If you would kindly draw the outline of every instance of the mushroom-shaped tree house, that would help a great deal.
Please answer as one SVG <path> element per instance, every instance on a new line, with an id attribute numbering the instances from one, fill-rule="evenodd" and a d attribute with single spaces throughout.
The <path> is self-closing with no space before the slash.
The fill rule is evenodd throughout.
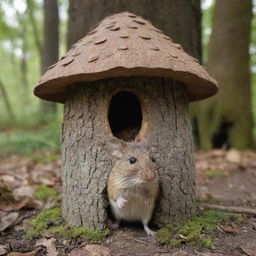
<path id="1" fill-rule="evenodd" d="M 200 65 L 196 59 L 188 55 L 179 44 L 176 44 L 148 21 L 131 13 L 123 12 L 106 18 L 101 22 L 83 38 L 73 45 L 69 51 L 55 64 L 49 67 L 34 90 L 35 95 L 46 100 L 65 103 L 64 118 L 62 134 L 62 155 L 63 215 L 67 223 L 77 226 L 83 226 L 100 229 L 106 227 L 108 220 L 108 204 L 106 188 L 108 176 L 115 160 L 108 150 L 106 144 L 109 138 L 115 137 L 120 140 L 129 141 L 135 141 L 147 144 L 150 151 L 159 166 L 160 190 L 153 220 L 159 226 L 169 222 L 190 218 L 195 212 L 195 182 L 193 158 L 193 145 L 192 132 L 188 110 L 189 101 L 200 100 L 214 95 L 218 90 L 215 80 L 210 77 L 204 67 Z"/>

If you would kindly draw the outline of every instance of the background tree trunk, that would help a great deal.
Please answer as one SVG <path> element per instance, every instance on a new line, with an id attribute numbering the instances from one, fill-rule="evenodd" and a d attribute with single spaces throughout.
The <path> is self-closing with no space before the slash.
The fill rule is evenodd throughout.
<path id="1" fill-rule="evenodd" d="M 24 102 L 24 104 L 28 104 L 29 102 L 29 90 L 28 75 L 27 56 L 27 35 L 26 37 L 27 29 L 27 22 L 26 18 L 27 8 L 23 15 L 18 12 L 20 11 L 16 11 L 16 16 L 18 21 L 21 26 L 19 33 L 21 41 L 21 51 L 22 53 L 20 63 L 20 77 L 22 88 L 22 99 Z"/>
<path id="2" fill-rule="evenodd" d="M 38 27 L 38 22 L 36 18 L 35 17 L 35 4 L 33 0 L 28 0 L 26 1 L 27 5 L 27 11 L 29 20 L 32 27 L 33 33 L 33 35 L 34 43 L 37 49 L 39 56 L 41 56 L 42 47 L 41 43 L 39 30 Z"/>
<path id="3" fill-rule="evenodd" d="M 8 95 L 5 89 L 5 87 L 0 77 L 0 95 L 3 100 L 6 110 L 8 113 L 10 118 L 10 120 L 11 118 L 14 123 L 16 121 L 16 117 L 12 108 L 12 106 L 9 99 Z"/>
<path id="4" fill-rule="evenodd" d="M 44 39 L 42 53 L 41 73 L 44 74 L 47 68 L 58 60 L 59 50 L 59 22 L 58 5 L 57 0 L 44 0 Z M 42 101 L 41 108 L 42 113 L 53 114 L 56 112 L 56 103 L 49 102 L 45 101 Z"/>
<path id="5" fill-rule="evenodd" d="M 151 21 L 153 25 L 161 29 L 164 33 L 172 38 L 176 43 L 180 43 L 188 53 L 200 60 L 201 58 L 201 17 L 200 0 L 181 0 L 177 1 L 173 0 L 162 0 L 160 1 L 152 0 L 84 0 L 70 0 L 69 13 L 68 36 L 68 46 L 70 46 L 81 38 L 85 36 L 88 31 L 92 28 L 100 21 L 107 16 L 116 13 L 124 11 L 128 11 L 142 16 L 142 17 Z"/>
<path id="6" fill-rule="evenodd" d="M 220 88 L 219 94 L 213 98 L 205 102 L 197 103 L 195 115 L 197 118 L 199 126 L 199 139 L 201 148 L 206 149 L 213 147 L 221 147 L 226 146 L 241 149 L 245 149 L 252 146 L 252 132 L 253 124 L 252 120 L 251 103 L 250 72 L 249 68 L 250 62 L 249 49 L 251 25 L 252 13 L 252 0 L 247 0 L 243 1 L 237 0 L 216 0 L 216 4 L 214 12 L 213 27 L 209 45 L 208 62 L 209 73 L 218 81 Z"/>

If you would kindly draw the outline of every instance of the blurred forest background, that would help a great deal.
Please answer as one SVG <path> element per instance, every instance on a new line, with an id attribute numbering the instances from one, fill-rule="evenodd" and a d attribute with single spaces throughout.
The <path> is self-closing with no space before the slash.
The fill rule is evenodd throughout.
<path id="1" fill-rule="evenodd" d="M 59 150 L 59 135 L 61 128 L 63 105 L 44 102 L 33 96 L 33 89 L 42 74 L 49 66 L 57 61 L 67 51 L 72 33 L 68 31 L 69 9 L 69 3 L 76 5 L 74 0 L 41 0 L 1 0 L 0 5 L 0 129 L 0 154 L 17 153 L 28 154 L 36 150 Z M 205 150 L 213 148 L 224 148 L 251 149 L 255 147 L 256 127 L 256 5 L 256 0 L 230 1 L 212 0 L 201 0 L 202 23 L 202 47 L 201 62 L 208 67 L 209 72 L 218 80 L 220 87 L 220 93 L 216 96 L 198 103 L 192 103 L 190 107 L 195 138 L 197 148 Z M 163 17 L 163 22 L 167 21 L 170 17 Z M 97 7 L 99 12 L 104 8 Z M 66 37 L 69 33 L 69 43 Z M 85 35 L 89 31 L 83 31 Z"/>

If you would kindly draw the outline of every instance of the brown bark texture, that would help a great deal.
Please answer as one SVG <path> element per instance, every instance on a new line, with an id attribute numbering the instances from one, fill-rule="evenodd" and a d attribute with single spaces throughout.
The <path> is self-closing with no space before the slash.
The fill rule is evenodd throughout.
<path id="1" fill-rule="evenodd" d="M 113 138 L 108 121 L 108 111 L 110 100 L 116 90 L 130 90 L 143 99 L 144 104 L 142 124 L 146 120 L 148 128 L 144 132 L 141 143 L 146 144 L 159 165 L 160 189 L 159 197 L 153 221 L 159 226 L 170 222 L 187 219 L 195 214 L 195 194 L 194 189 L 195 183 L 193 159 L 193 144 L 190 121 L 187 109 L 188 101 L 183 85 L 168 79 L 160 78 L 133 77 L 129 78 L 113 78 L 74 86 L 70 91 L 65 104 L 63 129 L 62 134 L 62 153 L 63 165 L 62 172 L 63 194 L 63 214 L 67 223 L 77 226 L 84 226 L 99 229 L 106 227 L 108 220 L 107 210 L 108 204 L 106 187 L 109 172 L 113 166 L 115 160 L 109 151 L 107 145 L 109 139 Z"/>
<path id="2" fill-rule="evenodd" d="M 57 0 L 44 0 L 44 40 L 42 52 L 41 63 L 41 72 L 42 74 L 46 71 L 49 66 L 58 61 L 59 51 L 59 23 L 58 4 Z M 56 112 L 56 104 L 51 102 L 43 101 L 42 101 L 41 105 L 41 109 L 43 113 L 52 113 Z"/>
<path id="3" fill-rule="evenodd" d="M 225 0 L 227 1 L 217 0 L 215 7 L 213 21 L 213 28 L 209 44 L 208 61 L 208 69 L 210 74 L 218 81 L 220 88 L 220 92 L 210 100 L 197 103 L 196 113 L 199 123 L 199 130 L 200 146 L 204 149 L 208 149 L 212 147 L 221 147 L 225 146 L 243 149 L 248 148 L 252 146 L 252 122 L 251 99 L 250 76 L 250 69 L 249 65 L 250 61 L 249 49 L 252 13 L 252 0 Z"/>
<path id="4" fill-rule="evenodd" d="M 201 17 L 200 0 L 181 0 L 177 1 L 173 0 L 163 0 L 159 1 L 153 0 L 76 0 L 70 0 L 69 12 L 68 35 L 68 46 L 70 46 L 81 38 L 100 21 L 107 16 L 124 11 L 129 11 L 151 21 L 153 25 L 160 29 L 174 40 L 174 42 L 182 44 L 183 48 L 191 55 L 201 60 Z"/>

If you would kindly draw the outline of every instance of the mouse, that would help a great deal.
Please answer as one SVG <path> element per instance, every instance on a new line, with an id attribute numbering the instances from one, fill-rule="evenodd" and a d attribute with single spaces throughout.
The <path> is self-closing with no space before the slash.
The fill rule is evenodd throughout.
<path id="1" fill-rule="evenodd" d="M 123 220 L 131 222 L 136 221 L 142 222 L 145 232 L 151 236 L 156 236 L 155 232 L 149 228 L 148 224 L 152 216 L 155 206 L 155 202 L 158 195 L 159 181 L 157 170 L 157 165 L 155 159 L 150 154 L 146 147 L 142 144 L 137 142 L 125 142 L 120 140 L 108 143 L 108 146 L 112 155 L 116 157 L 116 160 L 109 174 L 107 188 L 108 196 L 112 212 L 116 221 L 112 228 L 118 228 L 121 221 Z"/>

